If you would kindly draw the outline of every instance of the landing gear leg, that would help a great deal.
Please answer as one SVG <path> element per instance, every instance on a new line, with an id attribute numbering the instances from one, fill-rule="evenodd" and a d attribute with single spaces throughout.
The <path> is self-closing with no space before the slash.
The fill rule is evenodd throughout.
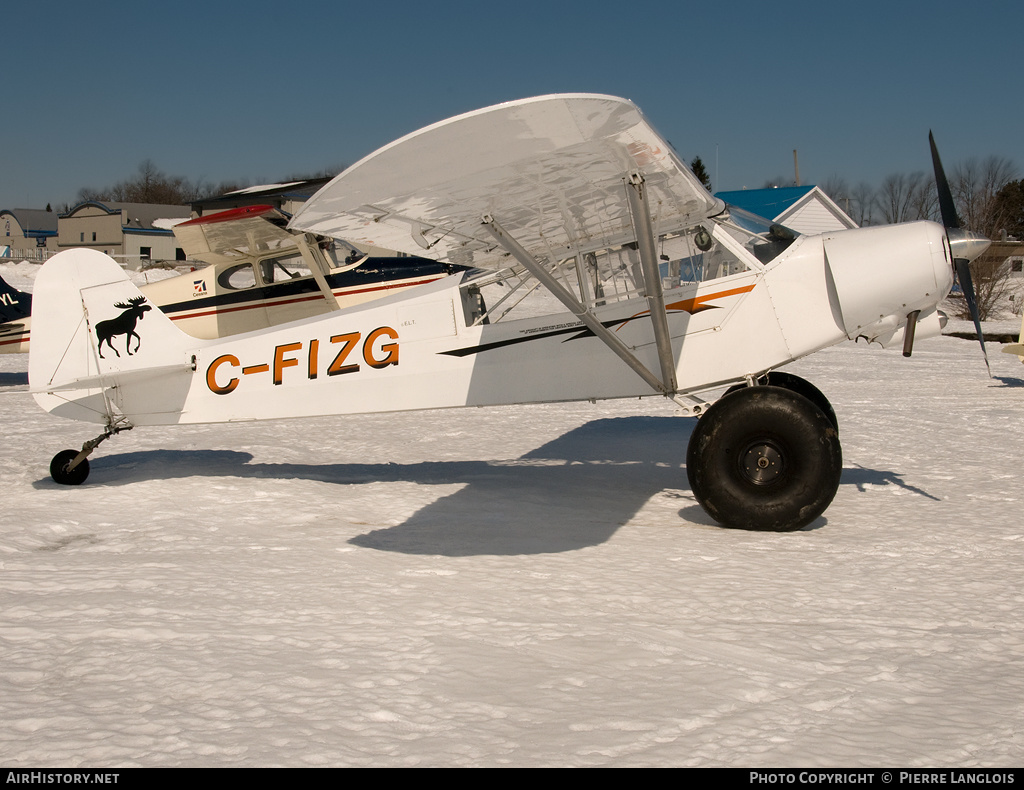
<path id="1" fill-rule="evenodd" d="M 80 452 L 70 449 L 61 451 L 54 456 L 50 464 L 50 473 L 53 480 L 57 483 L 63 485 L 81 485 L 89 475 L 89 464 L 87 458 L 102 442 L 122 431 L 131 430 L 133 426 L 127 423 L 120 425 L 111 425 L 100 435 L 84 443 Z"/>

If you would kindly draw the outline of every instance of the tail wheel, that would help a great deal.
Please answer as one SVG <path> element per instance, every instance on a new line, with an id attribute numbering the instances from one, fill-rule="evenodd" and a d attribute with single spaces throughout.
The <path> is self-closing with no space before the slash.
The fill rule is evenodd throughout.
<path id="1" fill-rule="evenodd" d="M 771 371 L 758 379 L 759 385 L 768 385 L 780 387 L 802 395 L 816 405 L 828 418 L 838 432 L 838 420 L 834 408 L 824 394 L 813 384 L 805 379 L 785 371 Z M 745 385 L 741 384 L 732 387 L 726 391 L 726 395 L 745 388 Z"/>
<path id="2" fill-rule="evenodd" d="M 687 475 L 694 495 L 708 514 L 725 526 L 764 531 L 790 531 L 802 528 L 822 514 L 836 495 L 842 470 L 842 457 L 838 433 L 832 421 L 809 399 L 786 388 L 770 385 L 740 388 L 719 400 L 700 418 L 689 442 L 687 457 Z"/>
<path id="3" fill-rule="evenodd" d="M 79 451 L 69 449 L 57 453 L 51 461 L 50 472 L 52 479 L 60 485 L 79 485 L 85 481 L 89 474 L 89 464 L 87 459 L 83 459 L 79 464 L 72 469 L 69 468 L 72 461 L 79 455 Z"/>

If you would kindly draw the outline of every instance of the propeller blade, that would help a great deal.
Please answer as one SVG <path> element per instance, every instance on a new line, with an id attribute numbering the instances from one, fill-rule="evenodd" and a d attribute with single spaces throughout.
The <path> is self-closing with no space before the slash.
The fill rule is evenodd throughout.
<path id="1" fill-rule="evenodd" d="M 930 130 L 929 137 L 933 166 L 938 193 L 940 212 L 943 224 L 948 229 L 958 229 L 962 226 L 955 207 L 951 190 L 943 168 L 941 162 L 932 132 Z"/>
<path id="2" fill-rule="evenodd" d="M 956 258 L 954 262 L 956 273 L 974 323 L 985 361 L 989 376 L 992 376 L 980 322 L 980 318 L 974 291 L 968 260 L 963 258 Z"/>
<path id="3" fill-rule="evenodd" d="M 953 258 L 953 266 L 975 327 L 989 376 L 992 376 L 980 322 L 980 315 L 977 304 L 969 263 L 983 253 L 991 243 L 987 238 L 971 231 L 963 230 L 931 130 L 929 139 L 939 201 L 940 212 Z"/>

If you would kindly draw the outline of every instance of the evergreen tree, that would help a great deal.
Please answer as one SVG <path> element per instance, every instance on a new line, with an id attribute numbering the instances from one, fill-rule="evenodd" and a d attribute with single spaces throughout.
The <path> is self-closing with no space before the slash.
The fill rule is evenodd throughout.
<path id="1" fill-rule="evenodd" d="M 689 165 L 693 173 L 705 188 L 710 192 L 712 191 L 712 182 L 700 157 L 696 156 Z"/>
<path id="2" fill-rule="evenodd" d="M 1015 181 L 1011 181 L 1004 185 L 995 196 L 995 211 L 999 225 L 996 229 L 997 234 L 1004 229 L 1010 237 L 1020 240 L 1024 240 L 1024 179 Z"/>

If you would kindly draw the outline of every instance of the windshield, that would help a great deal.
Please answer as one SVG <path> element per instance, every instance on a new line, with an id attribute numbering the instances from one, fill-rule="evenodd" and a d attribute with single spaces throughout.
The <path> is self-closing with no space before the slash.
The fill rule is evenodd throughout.
<path id="1" fill-rule="evenodd" d="M 680 284 L 702 282 L 741 273 L 750 268 L 746 259 L 733 251 L 712 236 L 710 226 L 701 225 L 691 229 L 684 233 L 665 236 L 659 240 L 662 263 L 661 267 L 666 287 L 673 287 Z M 798 237 L 795 231 L 746 211 L 731 206 L 712 220 L 734 240 L 761 263 L 766 264 L 783 252 Z"/>
<path id="2" fill-rule="evenodd" d="M 798 236 L 796 231 L 752 213 L 730 205 L 725 213 L 716 217 L 727 231 L 761 262 L 766 264 L 783 252 Z"/>

